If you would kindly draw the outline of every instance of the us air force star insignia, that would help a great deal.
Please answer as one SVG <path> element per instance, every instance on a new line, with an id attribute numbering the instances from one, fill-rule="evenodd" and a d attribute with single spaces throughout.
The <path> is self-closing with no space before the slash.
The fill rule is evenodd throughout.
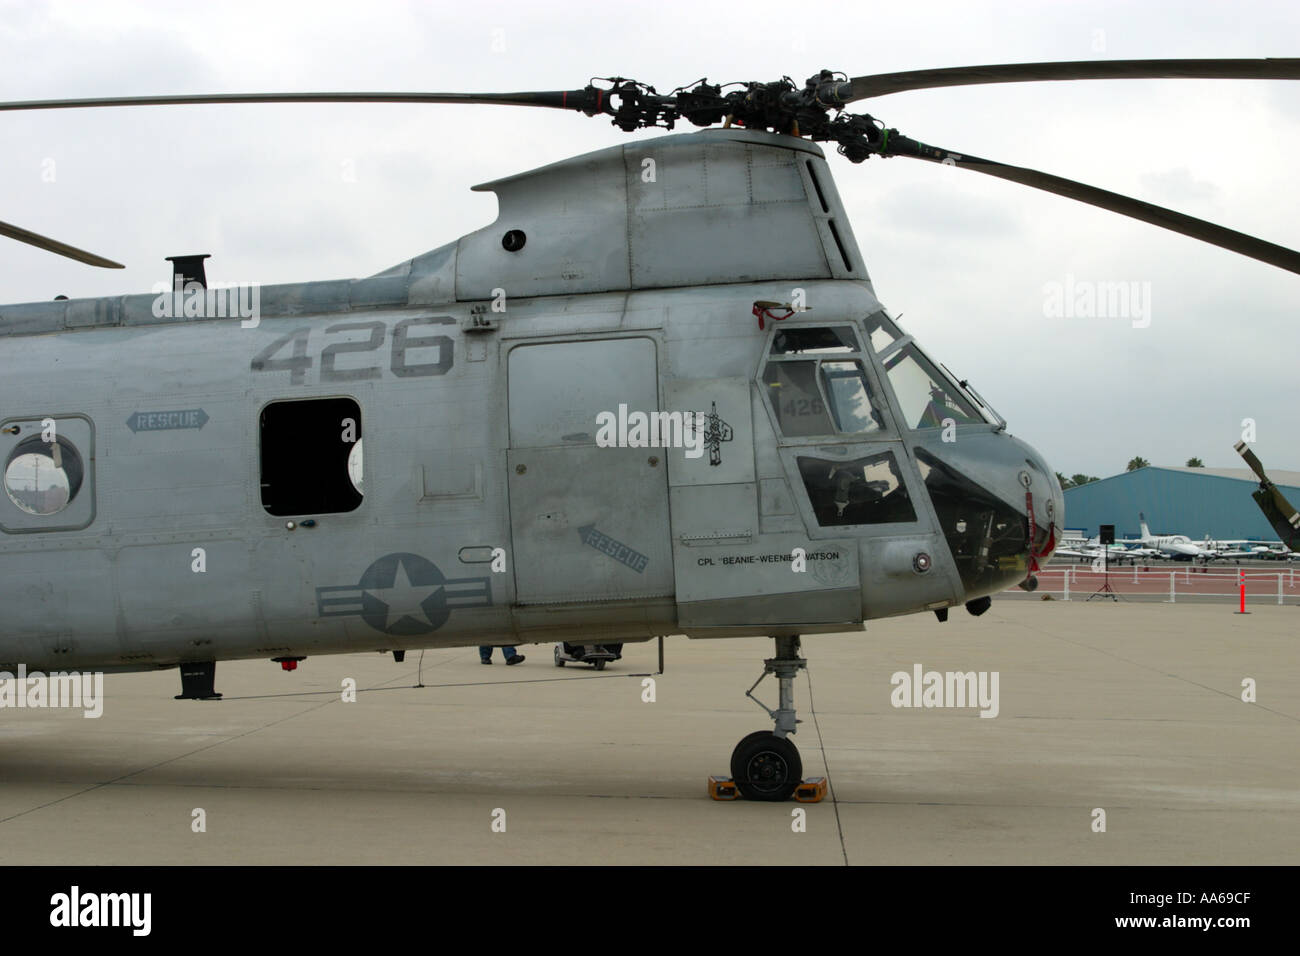
<path id="1" fill-rule="evenodd" d="M 316 589 L 319 616 L 359 616 L 371 627 L 383 633 L 402 636 L 430 633 L 446 623 L 452 609 L 459 607 L 482 607 L 491 605 L 490 579 L 486 577 L 446 579 L 436 565 L 421 556 L 409 553 L 393 553 L 380 558 L 368 567 L 357 586 L 320 587 Z"/>
<path id="2" fill-rule="evenodd" d="M 445 619 L 445 599 L 440 574 L 436 575 L 439 583 L 416 586 L 412 583 L 403 558 L 408 556 L 399 556 L 391 582 L 386 586 L 379 584 L 366 585 L 363 578 L 363 596 L 377 599 L 382 607 L 373 620 L 369 609 L 362 614 L 372 626 L 390 633 L 399 625 L 405 626 L 408 621 L 418 626 L 439 626 Z M 441 614 L 442 620 L 433 620 Z"/>

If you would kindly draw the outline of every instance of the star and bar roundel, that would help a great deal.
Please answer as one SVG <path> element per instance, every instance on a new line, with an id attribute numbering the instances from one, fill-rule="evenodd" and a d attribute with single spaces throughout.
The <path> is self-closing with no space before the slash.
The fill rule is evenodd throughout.
<path id="1" fill-rule="evenodd" d="M 389 635 L 408 636 L 429 633 L 443 627 L 453 609 L 492 606 L 489 576 L 447 579 L 433 562 L 419 555 L 403 552 L 386 555 L 373 562 L 362 575 L 357 585 L 322 587 L 316 589 L 318 613 L 322 617 L 357 616 L 374 629 Z"/>

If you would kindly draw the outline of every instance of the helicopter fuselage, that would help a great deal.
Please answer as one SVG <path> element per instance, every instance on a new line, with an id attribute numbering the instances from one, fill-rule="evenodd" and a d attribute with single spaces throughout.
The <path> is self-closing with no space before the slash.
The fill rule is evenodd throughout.
<path id="1" fill-rule="evenodd" d="M 0 439 L 6 493 L 0 499 L 0 668 L 123 670 L 174 666 L 183 662 L 480 644 L 629 642 L 677 632 L 699 638 L 850 631 L 875 618 L 962 605 L 1026 580 L 1051 551 L 1064 506 L 1053 471 L 973 392 L 930 360 L 878 303 L 820 149 L 797 138 L 732 129 L 675 136 L 600 151 L 493 184 L 502 208 L 497 223 L 369 279 L 261 287 L 256 315 L 212 316 L 209 297 L 195 315 L 159 306 L 171 293 L 0 307 L 6 369 Z"/>

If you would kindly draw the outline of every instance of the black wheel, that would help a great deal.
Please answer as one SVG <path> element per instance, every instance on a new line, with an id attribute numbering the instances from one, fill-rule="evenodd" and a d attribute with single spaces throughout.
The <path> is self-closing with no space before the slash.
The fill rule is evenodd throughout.
<path id="1" fill-rule="evenodd" d="M 594 666 L 597 671 L 604 670 L 607 663 L 607 661 L 603 659 L 594 662 Z"/>
<path id="2" fill-rule="evenodd" d="M 797 749 L 788 738 L 781 738 L 768 730 L 749 734 L 738 743 L 731 757 L 731 773 L 741 794 L 748 799 L 762 801 L 783 801 L 789 799 L 802 779 L 802 763 Z"/>
<path id="3" fill-rule="evenodd" d="M 566 662 L 561 657 L 560 649 L 557 645 L 554 649 L 554 662 L 556 667 L 564 667 Z"/>

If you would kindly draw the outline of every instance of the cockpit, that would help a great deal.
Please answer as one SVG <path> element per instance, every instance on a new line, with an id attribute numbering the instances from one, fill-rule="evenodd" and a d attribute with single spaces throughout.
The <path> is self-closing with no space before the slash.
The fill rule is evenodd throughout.
<path id="1" fill-rule="evenodd" d="M 1006 422 L 968 385 L 931 360 L 883 310 L 858 323 L 794 324 L 776 326 L 757 377 L 792 477 L 797 474 L 813 521 L 829 535 L 905 533 L 936 520 L 967 595 L 987 595 L 1027 579 L 1038 559 L 1050 554 L 1054 527 L 1062 508 L 1060 486 L 1035 451 L 1005 433 Z"/>

